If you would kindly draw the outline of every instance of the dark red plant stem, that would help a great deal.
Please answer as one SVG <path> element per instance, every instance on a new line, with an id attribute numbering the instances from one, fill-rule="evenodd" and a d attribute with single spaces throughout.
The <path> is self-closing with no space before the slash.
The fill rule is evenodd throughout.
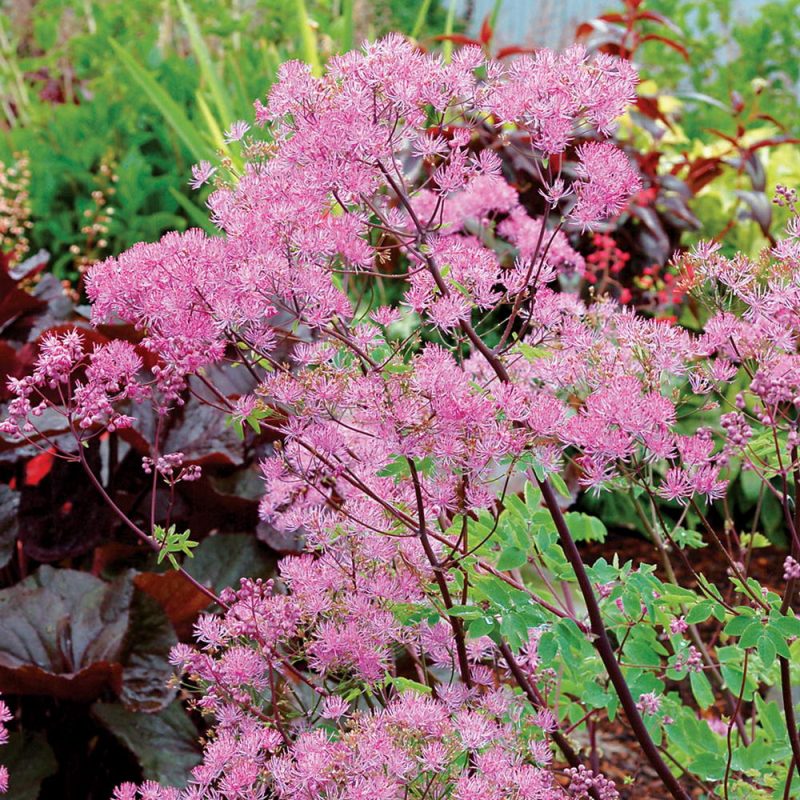
<path id="1" fill-rule="evenodd" d="M 726 767 L 724 779 L 724 792 L 725 800 L 729 800 L 729 781 L 732 763 L 733 752 L 732 741 L 733 724 L 729 724 L 726 737 L 727 753 Z M 739 715 L 744 695 L 747 676 L 749 651 L 745 650 L 743 666 L 743 670 L 741 690 L 737 699 L 737 703 L 734 716 Z"/>
<path id="2" fill-rule="evenodd" d="M 791 760 L 783 795 L 783 800 L 790 800 L 790 796 L 792 780 L 796 762 L 794 756 L 793 756 Z"/>
<path id="3" fill-rule="evenodd" d="M 789 659 L 779 655 L 781 693 L 787 731 L 793 755 L 787 778 L 787 785 L 791 785 L 791 776 L 795 765 L 800 764 L 800 737 L 795 716 Z M 782 503 L 787 520 L 787 525 L 793 533 L 791 551 L 792 558 L 797 558 L 800 551 L 797 544 L 797 535 L 800 528 L 800 510 L 797 503 L 797 494 L 800 486 L 797 482 L 800 477 L 800 471 L 796 465 L 794 469 L 795 487 L 795 515 L 793 520 L 789 510 L 789 497 L 785 489 Z M 785 587 L 780 610 L 782 614 L 786 614 L 790 607 L 796 588 L 796 582 L 795 578 L 789 578 Z M 797 464 L 798 452 L 796 447 L 791 450 L 792 464 Z"/>
<path id="4" fill-rule="evenodd" d="M 406 458 L 412 479 L 417 503 L 419 519 L 419 537 L 426 556 L 430 564 L 445 607 L 449 611 L 453 606 L 452 599 L 442 567 L 438 560 L 428 537 L 425 519 L 424 506 L 418 472 L 412 458 Z M 464 628 L 462 618 L 448 615 L 448 619 L 454 634 L 460 675 L 467 688 L 472 686 L 471 673 L 466 648 Z"/>
<path id="5" fill-rule="evenodd" d="M 634 733 L 647 759 L 675 800 L 690 800 L 689 796 L 672 773 L 661 756 L 646 727 L 614 654 L 614 650 L 603 622 L 601 612 L 580 554 L 570 533 L 557 499 L 549 482 L 538 478 L 537 482 L 557 530 L 564 551 L 573 568 L 589 614 L 592 632 L 596 638 L 594 644 L 601 658 Z M 501 381 L 505 382 L 509 380 L 508 372 L 500 359 L 481 342 L 484 346 L 479 348 Z"/>
<path id="6" fill-rule="evenodd" d="M 534 708 L 546 708 L 546 704 L 538 690 L 528 679 L 520 667 L 507 643 L 501 640 L 498 648 L 506 661 L 513 676 Z M 561 731 L 556 729 L 550 735 L 552 739 L 572 768 L 577 769 L 581 764 L 581 760 Z M 595 787 L 590 787 L 589 794 L 595 800 L 601 800 L 599 793 Z M 593 767 L 594 772 L 600 771 Z"/>
<path id="7" fill-rule="evenodd" d="M 677 800 L 690 800 L 689 796 L 672 773 L 660 755 L 643 721 L 614 653 L 614 649 L 604 625 L 602 615 L 579 551 L 570 533 L 557 499 L 549 481 L 536 479 L 557 530 L 564 552 L 574 571 L 586 605 L 595 640 L 594 644 L 609 676 L 631 727 L 646 757 L 671 795 Z"/>
<path id="8" fill-rule="evenodd" d="M 509 667 L 511 673 L 533 707 L 538 709 L 545 707 L 541 697 L 534 686 L 530 683 L 515 658 L 507 643 L 502 640 L 497 646 Z M 558 730 L 551 732 L 551 737 L 571 767 L 576 768 L 580 766 L 581 762 L 578 756 L 563 734 Z"/>
<path id="9" fill-rule="evenodd" d="M 85 458 L 80 440 L 78 440 L 78 447 L 79 459 L 89 479 L 101 494 L 105 501 L 123 523 L 145 544 L 157 553 L 161 550 L 160 546 L 153 538 L 149 536 L 129 518 L 108 494 L 92 470 Z M 181 567 L 176 570 L 199 591 L 215 603 L 226 609 L 227 605 L 210 589 L 199 582 Z"/>
<path id="10" fill-rule="evenodd" d="M 798 733 L 797 724 L 794 711 L 794 703 L 792 691 L 789 660 L 780 655 L 779 660 L 781 683 L 781 693 L 784 709 L 787 730 L 793 755 L 791 771 L 793 767 L 794 763 L 800 763 L 800 736 Z"/>
<path id="11" fill-rule="evenodd" d="M 546 227 L 545 222 L 553 208 L 548 202 L 542 216 L 542 222 L 534 251 L 527 269 L 523 285 L 527 287 L 529 286 L 534 267 L 538 260 L 539 266 L 534 284 L 538 283 L 538 277 L 544 262 L 539 259 L 541 246 L 543 241 Z M 524 301 L 525 291 L 520 291 L 517 296 L 514 303 L 506 325 L 500 340 L 492 352 L 498 353 L 502 352 L 506 341 L 512 332 L 514 324 Z"/>
<path id="12" fill-rule="evenodd" d="M 482 340 L 468 321 L 462 319 L 460 327 L 472 344 L 486 359 L 501 380 L 508 382 L 509 376 L 500 358 Z M 405 193 L 384 166 L 378 161 L 378 166 L 409 215 L 417 231 L 417 241 L 420 245 L 425 243 L 427 232 L 417 216 L 416 212 Z M 449 296 L 449 288 L 443 278 L 433 258 L 427 254 L 415 249 L 413 251 L 417 257 L 424 261 L 443 296 Z"/>

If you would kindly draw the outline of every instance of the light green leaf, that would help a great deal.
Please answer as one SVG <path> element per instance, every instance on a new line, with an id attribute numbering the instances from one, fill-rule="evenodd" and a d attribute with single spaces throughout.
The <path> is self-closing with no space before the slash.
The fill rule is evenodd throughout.
<path id="1" fill-rule="evenodd" d="M 526 553 L 518 548 L 512 546 L 503 550 L 497 562 L 497 569 L 502 571 L 509 570 L 521 567 L 527 564 L 528 558 Z"/>
<path id="2" fill-rule="evenodd" d="M 228 100 L 229 93 L 223 85 L 201 32 L 197 20 L 192 11 L 183 0 L 177 0 L 180 12 L 189 35 L 189 42 L 196 60 L 216 106 L 218 117 L 225 127 L 234 121 L 234 114 Z"/>
<path id="3" fill-rule="evenodd" d="M 150 73 L 146 70 L 114 39 L 110 37 L 109 42 L 118 60 L 161 113 L 167 123 L 175 132 L 197 162 L 214 156 L 213 149 L 198 132 L 196 127 L 189 119 L 181 107 L 175 102 Z"/>
<path id="4" fill-rule="evenodd" d="M 704 672 L 690 672 L 690 683 L 693 695 L 699 706 L 704 709 L 710 707 L 714 702 L 714 694 L 710 683 Z"/>

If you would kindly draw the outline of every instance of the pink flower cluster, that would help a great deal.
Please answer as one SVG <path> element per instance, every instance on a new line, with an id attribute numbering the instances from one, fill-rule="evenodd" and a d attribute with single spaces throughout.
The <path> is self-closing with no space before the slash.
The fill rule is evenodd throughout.
<path id="1" fill-rule="evenodd" d="M 603 776 L 592 772 L 582 765 L 580 767 L 568 770 L 571 778 L 569 789 L 569 796 L 581 800 L 587 800 L 594 795 L 601 800 L 618 800 L 619 794 L 613 784 Z"/>
<path id="2" fill-rule="evenodd" d="M 243 580 L 239 591 L 226 590 L 221 598 L 228 608 L 223 617 L 205 616 L 197 624 L 198 647 L 176 646 L 172 659 L 190 683 L 203 689 L 196 705 L 217 720 L 213 734 L 186 790 L 127 784 L 118 788 L 115 800 L 188 800 L 265 797 L 313 800 L 322 797 L 379 797 L 394 800 L 419 789 L 469 800 L 488 795 L 523 800 L 566 798 L 547 768 L 551 757 L 547 735 L 556 728 L 554 718 L 546 708 L 531 716 L 523 699 L 509 689 L 510 672 L 489 639 L 474 640 L 469 651 L 473 688 L 452 679 L 456 658 L 453 631 L 445 623 L 401 626 L 393 610 L 423 603 L 432 577 L 411 543 L 365 534 L 339 537 L 316 556 L 287 557 L 280 563 L 281 583 Z M 391 689 L 392 680 L 403 663 L 417 663 L 419 672 L 416 689 Z M 371 709 L 362 700 L 366 689 L 378 703 Z M 526 651 L 534 659 L 536 631 Z"/>
<path id="3" fill-rule="evenodd" d="M 163 358 L 166 369 L 180 375 L 221 357 L 226 337 L 233 336 L 269 352 L 273 343 L 273 330 L 287 314 L 317 328 L 351 315 L 350 302 L 335 281 L 337 270 L 369 270 L 380 253 L 375 234 L 380 230 L 400 240 L 412 265 L 406 302 L 449 331 L 476 309 L 489 309 L 507 296 L 495 287 L 499 283 L 515 294 L 521 290 L 519 271 L 506 275 L 496 253 L 472 236 L 454 242 L 449 235 L 473 219 L 514 212 L 505 229 L 525 260 L 533 257 L 535 233 L 548 222 L 521 219 L 517 192 L 502 178 L 499 159 L 491 153 L 470 154 L 471 131 L 481 119 L 534 132 L 534 144 L 542 158 L 564 151 L 573 134 L 590 126 L 605 134 L 633 96 L 637 78 L 629 64 L 601 56 L 591 61 L 579 47 L 560 57 L 544 52 L 517 60 L 510 68 L 485 60 L 477 48 L 460 50 L 449 65 L 395 36 L 332 60 L 325 77 L 313 78 L 305 65 L 286 63 L 266 105 L 257 104 L 257 122 L 270 126 L 277 142 L 271 159 L 249 163 L 234 187 L 217 189 L 209 199 L 213 219 L 227 236 L 212 239 L 197 231 L 170 235 L 154 246 L 143 244 L 94 268 L 87 284 L 97 320 L 118 316 L 147 330 L 146 344 Z M 618 212 L 638 185 L 632 166 L 610 143 L 594 142 L 580 146 L 581 176 L 564 192 L 575 195 L 574 220 L 584 227 Z M 547 264 L 583 264 L 560 231 L 547 248 Z M 212 169 L 203 163 L 194 173 L 197 183 L 209 178 Z M 438 131 L 434 118 L 454 118 L 456 122 Z"/>
<path id="4" fill-rule="evenodd" d="M 9 736 L 6 725 L 12 718 L 11 712 L 5 703 L 0 699 L 0 745 L 7 744 Z M 8 791 L 9 785 L 9 773 L 6 765 L 0 765 L 0 794 L 4 794 Z"/>
<path id="5" fill-rule="evenodd" d="M 41 340 L 34 370 L 31 374 L 21 379 L 9 378 L 8 385 L 14 396 L 7 408 L 7 416 L 0 425 L 0 432 L 11 436 L 35 439 L 37 432 L 36 422 L 48 408 L 60 408 L 69 425 L 82 430 L 102 426 L 111 431 L 131 426 L 134 418 L 119 411 L 119 406 L 129 401 L 140 402 L 151 395 L 149 387 L 139 382 L 138 376 L 143 364 L 133 345 L 117 339 L 95 347 L 90 354 L 85 353 L 83 335 L 75 328 L 61 335 L 47 334 Z"/>
<path id="6" fill-rule="evenodd" d="M 181 451 L 160 456 L 155 461 L 149 457 L 143 457 L 142 462 L 142 467 L 145 474 L 153 474 L 153 470 L 171 485 L 181 481 L 195 481 L 201 477 L 202 469 L 199 465 L 185 465 L 185 456 Z"/>
<path id="7" fill-rule="evenodd" d="M 323 728 L 300 732 L 294 740 L 285 744 L 280 734 L 246 720 L 226 720 L 218 726 L 216 738 L 206 747 L 204 764 L 194 770 L 194 782 L 184 792 L 147 783 L 137 787 L 128 783 L 116 789 L 113 800 L 195 800 L 224 797 L 233 800 L 271 796 L 288 800 L 314 800 L 337 797 L 390 800 L 423 790 L 435 797 L 446 793 L 457 800 L 479 800 L 488 796 L 520 800 L 567 800 L 568 795 L 555 784 L 549 771 L 528 761 L 519 751 L 519 732 L 512 725 L 501 724 L 481 708 L 455 711 L 436 700 L 410 691 L 397 695 L 382 708 L 372 712 L 357 712 L 341 726 L 341 737 L 331 737 Z M 267 769 L 256 767 L 263 760 Z"/>
<path id="8" fill-rule="evenodd" d="M 634 483 L 653 473 L 652 493 L 683 504 L 723 496 L 728 458 L 745 450 L 747 466 L 771 477 L 776 465 L 748 447 L 757 426 L 778 430 L 789 464 L 797 460 L 800 383 L 800 225 L 773 249 L 773 264 L 723 258 L 714 246 L 701 246 L 682 263 L 686 289 L 709 282 L 730 300 L 699 335 L 637 315 L 604 296 L 590 301 L 553 287 L 559 276 L 585 268 L 564 231 L 617 215 L 639 183 L 625 155 L 603 140 L 580 145 L 578 175 L 570 184 L 554 165 L 577 132 L 604 134 L 632 97 L 637 78 L 628 64 L 573 48 L 560 57 L 544 51 L 505 67 L 466 47 L 447 63 L 394 36 L 333 60 L 321 79 L 296 62 L 285 65 L 266 105 L 256 105 L 256 123 L 270 126 L 271 142 L 227 185 L 220 178 L 208 204 L 221 237 L 194 230 L 142 245 L 93 267 L 87 283 L 95 321 L 121 319 L 139 328 L 153 365 L 147 372 L 135 347 L 118 341 L 86 354 L 78 332 L 43 339 L 33 375 L 10 383 L 14 396 L 1 431 L 35 439 L 37 418 L 50 406 L 64 414 L 78 439 L 133 422 L 119 407 L 149 398 L 163 414 L 180 402 L 190 376 L 223 359 L 236 360 L 258 383 L 247 396 L 214 395 L 236 422 L 256 420 L 278 443 L 261 465 L 265 486 L 260 515 L 282 529 L 304 531 L 308 552 L 282 560 L 278 582 L 247 581 L 222 595 L 225 614 L 200 618 L 196 647 L 176 647 L 174 663 L 200 693 L 196 706 L 216 721 L 203 758 L 185 791 L 123 785 L 117 799 L 398 798 L 410 795 L 531 800 L 564 796 L 546 768 L 559 723 L 536 696 L 551 678 L 539 669 L 537 629 L 520 646 L 501 650 L 487 635 L 468 639 L 455 607 L 467 602 L 476 542 L 469 539 L 470 524 L 503 504 L 527 476 L 558 472 L 567 458 L 578 467 L 581 486 L 603 490 L 622 478 Z M 526 131 L 548 184 L 546 218 L 528 218 L 495 157 L 470 146 L 479 124 Z M 691 395 L 723 394 L 746 360 L 755 364 L 752 383 L 717 431 L 681 429 L 678 407 Z M 617 796 L 608 780 L 574 767 L 571 796 Z M 170 481 L 192 478 L 178 453 L 155 455 L 144 466 Z M 675 655 L 675 669 L 702 670 L 701 653 L 689 646 Z M 572 201 L 565 220 L 552 220 L 556 199 Z M 655 715 L 660 696 L 645 692 L 640 709 Z M 395 279 L 394 303 L 372 298 Z M 226 138 L 238 142 L 250 129 L 235 122 Z M 212 176 L 208 165 L 194 171 L 196 184 Z"/>

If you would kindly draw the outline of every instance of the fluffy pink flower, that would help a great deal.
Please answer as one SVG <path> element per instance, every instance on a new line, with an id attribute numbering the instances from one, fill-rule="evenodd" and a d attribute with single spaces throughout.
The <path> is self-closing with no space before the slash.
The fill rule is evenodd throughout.
<path id="1" fill-rule="evenodd" d="M 594 224 L 617 214 L 623 209 L 629 198 L 641 188 L 641 183 L 628 158 L 622 150 L 607 142 L 589 142 L 579 146 L 577 152 L 579 160 L 578 176 L 582 179 L 575 183 L 576 202 L 568 218 L 585 230 Z"/>
<path id="2" fill-rule="evenodd" d="M 201 161 L 199 164 L 193 165 L 191 169 L 192 175 L 192 179 L 189 183 L 190 187 L 194 189 L 198 189 L 203 185 L 208 182 L 217 169 L 208 161 Z"/>
<path id="3" fill-rule="evenodd" d="M 239 120 L 232 123 L 229 129 L 224 133 L 224 140 L 226 143 L 230 143 L 241 140 L 250 128 L 250 126 L 246 121 Z"/>

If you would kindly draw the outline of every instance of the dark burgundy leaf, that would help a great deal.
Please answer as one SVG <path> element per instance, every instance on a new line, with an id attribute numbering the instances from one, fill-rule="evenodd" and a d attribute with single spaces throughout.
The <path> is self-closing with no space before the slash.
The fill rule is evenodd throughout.
<path id="1" fill-rule="evenodd" d="M 208 607 L 210 598 L 200 591 L 180 573 L 174 570 L 162 573 L 146 572 L 138 574 L 134 580 L 136 587 L 156 601 L 172 623 L 179 638 L 186 640 L 191 638 L 193 625 L 199 612 Z"/>
<path id="2" fill-rule="evenodd" d="M 517 55 L 532 54 L 536 52 L 536 48 L 528 48 L 517 46 L 507 46 L 499 49 L 495 55 L 496 60 L 501 60 L 513 55 Z"/>
<path id="3" fill-rule="evenodd" d="M 778 135 L 780 136 L 771 137 L 764 139 L 749 147 L 749 151 L 753 152 L 762 148 L 775 146 L 783 144 L 800 144 L 800 138 L 797 138 L 786 135 Z"/>
<path id="4" fill-rule="evenodd" d="M 614 12 L 609 12 L 598 16 L 597 19 L 605 22 L 614 23 L 619 23 L 624 24 L 626 21 L 626 17 L 620 13 Z"/>
<path id="5" fill-rule="evenodd" d="M 194 558 L 187 561 L 184 566 L 191 575 L 201 583 L 217 592 L 224 588 L 238 586 L 241 577 L 262 578 L 274 573 L 275 560 L 253 536 L 245 533 L 232 533 L 212 536 L 204 540 L 196 550 Z"/>
<path id="6" fill-rule="evenodd" d="M 305 541 L 304 535 L 299 531 L 288 532 L 278 530 L 266 522 L 260 522 L 256 530 L 256 534 L 258 539 L 266 544 L 274 551 L 282 555 L 293 554 L 299 554 L 303 549 Z"/>
<path id="7" fill-rule="evenodd" d="M 662 155 L 660 151 L 656 150 L 649 151 L 651 152 L 641 154 L 636 158 L 641 172 L 653 180 L 659 180 L 658 167 Z"/>
<path id="8" fill-rule="evenodd" d="M 762 232 L 766 237 L 770 237 L 770 228 L 772 220 L 772 206 L 767 195 L 762 192 L 737 190 L 736 195 L 748 206 L 749 210 L 748 216 L 754 220 L 759 226 Z"/>
<path id="9" fill-rule="evenodd" d="M 0 485 L 0 568 L 5 567 L 8 563 L 13 553 L 17 538 L 18 528 L 17 516 L 19 505 L 19 493 L 4 485 Z"/>
<path id="10" fill-rule="evenodd" d="M 98 661 L 89 666 L 70 673 L 56 674 L 34 665 L 26 664 L 8 667 L 3 664 L 3 653 L 0 649 L 0 691 L 7 693 L 15 692 L 19 694 L 44 695 L 72 702 L 83 703 L 93 701 L 109 688 L 117 691 L 121 682 L 122 666 L 117 662 Z M 47 607 L 40 607 L 37 612 L 45 622 L 52 610 Z"/>
<path id="11" fill-rule="evenodd" d="M 210 476 L 209 480 L 215 492 L 224 497 L 257 503 L 264 494 L 264 482 L 258 469 L 254 465 L 250 465 L 225 474 L 215 474 Z"/>
<path id="12" fill-rule="evenodd" d="M 665 264 L 672 255 L 672 248 L 667 237 L 657 237 L 646 231 L 642 231 L 639 235 L 638 240 L 638 247 L 650 263 Z"/>
<path id="13" fill-rule="evenodd" d="M 766 173 L 760 158 L 757 152 L 751 152 L 746 155 L 743 163 L 745 171 L 750 179 L 753 190 L 757 192 L 764 192 L 766 188 Z"/>
<path id="14" fill-rule="evenodd" d="M 656 34 L 647 34 L 641 38 L 640 42 L 657 41 L 673 49 L 677 52 L 688 62 L 690 62 L 690 57 L 687 49 L 680 43 L 670 38 Z"/>
<path id="15" fill-rule="evenodd" d="M 167 683 L 174 672 L 168 661 L 169 652 L 177 642 L 175 631 L 160 604 L 150 596 L 137 590 L 133 595 L 129 611 L 129 622 L 122 659 L 124 664 L 120 694 L 120 699 L 125 707 L 132 711 L 144 711 L 149 713 L 162 710 L 175 698 L 175 690 L 168 687 Z M 184 577 L 173 571 L 185 584 L 192 586 Z"/>
<path id="16" fill-rule="evenodd" d="M 676 194 L 688 202 L 692 198 L 692 194 L 685 181 L 671 174 L 667 174 L 659 176 L 662 191 Z"/>
<path id="17" fill-rule="evenodd" d="M 21 501 L 19 511 L 19 534 L 26 554 L 39 561 L 47 563 L 88 552 L 108 535 L 113 523 L 113 514 L 101 500 L 97 491 L 89 482 L 81 465 L 59 459 L 49 462 L 38 454 L 27 474 L 25 485 L 21 487 Z M 85 453 L 96 474 L 100 471 L 100 460 L 98 448 L 91 448 Z"/>
<path id="18" fill-rule="evenodd" d="M 0 271 L 0 331 L 27 313 L 45 308 L 45 303 L 28 292 L 18 288 L 17 282 L 4 271 Z"/>
<path id="19" fill-rule="evenodd" d="M 10 800 L 38 800 L 42 781 L 57 772 L 58 764 L 43 734 L 27 732 L 10 733 L 8 742 L 2 749 L 2 756 L 0 760 L 9 770 L 9 793 L 4 796 Z"/>
<path id="20" fill-rule="evenodd" d="M 445 34 L 432 37 L 436 41 L 447 41 L 461 45 L 472 45 L 480 47 L 481 43 L 480 41 L 466 36 L 462 34 Z"/>
<path id="21" fill-rule="evenodd" d="M 760 113 L 755 115 L 754 119 L 764 120 L 770 122 L 776 126 L 779 130 L 784 131 L 786 130 L 786 125 L 773 116 L 769 114 L 765 113 Z"/>
<path id="22" fill-rule="evenodd" d="M 639 220 L 647 228 L 640 233 L 640 243 L 647 256 L 655 263 L 664 264 L 672 255 L 672 246 L 659 216 L 652 208 L 631 204 L 629 208 L 631 215 Z"/>
<path id="23" fill-rule="evenodd" d="M 702 226 L 701 222 L 691 210 L 682 196 L 674 195 L 661 198 L 660 205 L 661 212 L 674 226 L 680 230 L 699 230 Z"/>
<path id="24" fill-rule="evenodd" d="M 36 420 L 41 433 L 30 436 L 34 442 L 41 442 L 40 446 L 36 446 L 25 441 L 17 442 L 0 437 L 0 461 L 10 463 L 35 456 L 41 452 L 41 445 L 47 446 L 42 437 L 46 437 L 51 441 L 58 445 L 59 449 L 68 452 L 74 449 L 74 439 L 68 429 L 67 423 L 64 416 L 49 408 Z M 1 415 L 4 409 L 0 408 Z"/>
<path id="25" fill-rule="evenodd" d="M 0 592 L 0 691 L 51 696 L 77 702 L 92 702 L 109 689 L 119 695 L 123 703 L 133 710 L 156 711 L 165 707 L 174 697 L 174 691 L 166 686 L 173 671 L 168 662 L 169 651 L 177 641 L 173 628 L 157 601 L 135 589 L 129 572 L 109 584 L 87 573 L 43 566 L 35 574 L 16 585 Z"/>
<path id="26" fill-rule="evenodd" d="M 184 405 L 169 418 L 170 427 L 161 442 L 161 451 L 167 453 L 182 452 L 188 462 L 205 465 L 234 466 L 242 464 L 245 459 L 245 444 L 238 437 L 233 427 L 227 423 L 227 415 L 222 411 L 189 397 Z M 155 416 L 149 406 L 134 406 L 130 413 L 137 419 L 136 430 L 127 429 L 119 434 L 121 438 L 142 453 L 149 453 L 149 444 L 155 437 Z"/>
<path id="27" fill-rule="evenodd" d="M 491 24 L 491 15 L 487 15 L 484 19 L 480 30 L 479 39 L 481 44 L 488 45 L 492 38 L 493 34 L 493 30 Z"/>
<path id="28" fill-rule="evenodd" d="M 18 282 L 26 279 L 30 279 L 43 270 L 49 261 L 50 255 L 46 250 L 40 249 L 36 254 L 13 266 L 8 270 L 8 274 L 13 280 Z"/>
<path id="29" fill-rule="evenodd" d="M 700 190 L 710 183 L 723 172 L 722 162 L 720 158 L 716 157 L 707 158 L 705 157 L 699 157 L 690 164 L 686 179 L 686 183 L 692 193 L 696 195 Z"/>
<path id="30" fill-rule="evenodd" d="M 50 472 L 53 466 L 56 456 L 53 448 L 39 453 L 27 461 L 25 465 L 25 480 L 24 482 L 26 486 L 38 486 L 41 482 Z"/>
<path id="31" fill-rule="evenodd" d="M 739 143 L 738 139 L 714 128 L 709 128 L 708 132 L 715 136 L 720 138 L 730 143 L 735 147 L 739 148 Z"/>
<path id="32" fill-rule="evenodd" d="M 683 33 L 680 27 L 671 20 L 658 12 L 645 10 L 646 11 L 639 11 L 635 16 L 636 21 L 644 20 L 656 22 L 668 28 L 677 35 L 682 35 Z"/>
<path id="33" fill-rule="evenodd" d="M 664 137 L 665 130 L 656 123 L 658 117 L 652 118 L 648 115 L 632 111 L 631 116 L 634 121 L 651 135 L 657 141 Z"/>
<path id="34" fill-rule="evenodd" d="M 86 573 L 42 566 L 35 574 L 10 588 L 0 591 L 0 691 L 22 694 L 44 694 L 80 702 L 95 699 L 106 687 L 118 690 L 122 675 L 121 657 L 128 621 L 128 609 L 133 588 L 129 578 L 125 576 L 110 584 Z"/>
<path id="35" fill-rule="evenodd" d="M 4 376 L 6 380 L 0 381 L 0 399 L 4 400 L 9 398 L 11 395 L 7 386 L 7 377 L 21 377 L 25 370 L 21 368 L 18 357 L 18 351 L 6 341 L 0 341 L 0 375 Z"/>
<path id="36" fill-rule="evenodd" d="M 646 96 L 640 96 L 636 98 L 635 104 L 638 109 L 643 115 L 652 119 L 662 119 L 663 117 L 659 109 L 658 98 Z"/>
<path id="37" fill-rule="evenodd" d="M 206 369 L 207 380 L 220 392 L 227 397 L 237 397 L 245 393 L 252 392 L 256 386 L 256 382 L 250 372 L 244 367 L 240 365 L 225 365 L 215 364 Z M 193 393 L 210 400 L 218 401 L 201 381 L 195 377 L 190 377 L 190 386 Z"/>
<path id="38" fill-rule="evenodd" d="M 586 38 L 586 46 L 590 49 L 601 49 L 608 50 L 613 47 L 617 48 L 621 48 L 624 42 L 625 36 L 625 31 L 618 26 L 609 24 L 601 20 L 597 19 L 592 21 L 583 23 L 576 28 L 576 39 Z"/>
<path id="39" fill-rule="evenodd" d="M 180 703 L 175 701 L 164 710 L 153 714 L 131 712 L 119 704 L 107 703 L 96 703 L 92 708 L 93 715 L 123 744 L 137 757 L 142 768 L 144 778 L 172 786 L 183 787 L 189 779 L 191 769 L 200 762 L 200 756 L 197 731 Z"/>

